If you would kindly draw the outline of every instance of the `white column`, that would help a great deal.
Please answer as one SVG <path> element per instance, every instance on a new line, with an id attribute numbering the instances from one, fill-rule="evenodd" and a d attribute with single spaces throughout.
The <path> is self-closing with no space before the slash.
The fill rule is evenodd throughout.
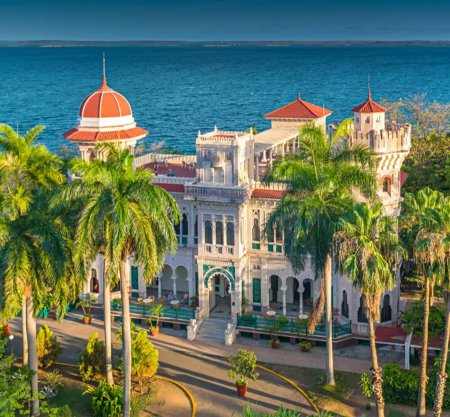
<path id="1" fill-rule="evenodd" d="M 176 298 L 177 291 L 176 278 L 177 280 L 176 276 L 172 278 L 173 282 L 173 293 Z"/>
<path id="2" fill-rule="evenodd" d="M 189 298 L 193 297 L 195 296 L 194 291 L 194 277 L 189 278 L 189 276 L 185 279 L 187 279 L 188 285 Z"/>
<path id="3" fill-rule="evenodd" d="M 286 315 L 286 297 L 287 287 L 281 287 L 282 294 L 283 308 L 283 315 L 287 316 Z"/>
<path id="4" fill-rule="evenodd" d="M 162 274 L 160 274 L 158 278 L 158 298 L 159 300 L 162 296 Z"/>
<path id="5" fill-rule="evenodd" d="M 299 299 L 299 315 L 303 315 L 303 294 L 304 290 L 303 283 L 302 281 L 301 286 L 299 286 L 299 290 L 298 291 L 300 296 Z"/>

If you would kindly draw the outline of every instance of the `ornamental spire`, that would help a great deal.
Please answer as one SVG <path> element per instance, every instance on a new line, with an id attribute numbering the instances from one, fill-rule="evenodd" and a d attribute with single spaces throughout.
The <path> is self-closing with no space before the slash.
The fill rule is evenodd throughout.
<path id="1" fill-rule="evenodd" d="M 102 83 L 102 87 L 106 87 L 107 86 L 106 79 L 106 65 L 105 54 L 103 51 L 103 74 Z"/>
<path id="2" fill-rule="evenodd" d="M 367 80 L 368 86 L 368 100 L 372 100 L 370 86 L 370 74 L 368 74 L 368 82 Z"/>

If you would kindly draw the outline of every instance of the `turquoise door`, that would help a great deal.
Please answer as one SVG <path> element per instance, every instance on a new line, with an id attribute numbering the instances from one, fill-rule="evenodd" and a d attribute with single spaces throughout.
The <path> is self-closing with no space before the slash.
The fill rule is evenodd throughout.
<path id="1" fill-rule="evenodd" d="M 139 295 L 139 291 L 138 293 L 139 287 L 138 268 L 137 266 L 132 266 L 131 269 L 131 281 L 132 297 L 138 297 Z"/>

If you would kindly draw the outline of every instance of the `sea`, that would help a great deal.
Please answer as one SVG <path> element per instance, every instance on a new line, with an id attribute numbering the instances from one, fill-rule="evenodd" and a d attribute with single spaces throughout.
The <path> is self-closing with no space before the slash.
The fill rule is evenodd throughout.
<path id="1" fill-rule="evenodd" d="M 0 47 L 0 123 L 8 123 L 21 133 L 37 124 L 43 124 L 47 128 L 38 140 L 55 153 L 68 143 L 62 136 L 63 132 L 75 126 L 80 105 L 85 97 L 100 86 L 102 75 L 102 53 L 106 55 L 106 74 L 109 85 L 129 99 L 137 125 L 149 130 L 149 134 L 143 141 L 147 150 L 169 147 L 183 153 L 194 153 L 197 133 L 209 131 L 216 127 L 222 130 L 246 130 L 251 126 L 263 130 L 269 128 L 269 122 L 263 118 L 264 114 L 292 101 L 300 94 L 303 99 L 334 111 L 329 122 L 352 116 L 351 109 L 366 100 L 369 75 L 372 95 L 375 100 L 407 98 L 419 94 L 426 94 L 427 100 L 448 103 L 450 99 L 450 47 L 446 46 L 250 46 L 160 46 L 152 47 Z"/>

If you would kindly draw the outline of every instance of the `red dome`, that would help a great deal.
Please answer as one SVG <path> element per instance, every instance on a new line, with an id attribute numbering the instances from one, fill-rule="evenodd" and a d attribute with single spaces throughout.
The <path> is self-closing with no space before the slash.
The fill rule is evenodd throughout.
<path id="1" fill-rule="evenodd" d="M 124 96 L 110 88 L 106 83 L 105 78 L 101 87 L 87 97 L 85 99 L 81 105 L 79 115 L 82 118 L 100 118 L 115 117 L 132 116 L 132 111 L 130 105 Z"/>

